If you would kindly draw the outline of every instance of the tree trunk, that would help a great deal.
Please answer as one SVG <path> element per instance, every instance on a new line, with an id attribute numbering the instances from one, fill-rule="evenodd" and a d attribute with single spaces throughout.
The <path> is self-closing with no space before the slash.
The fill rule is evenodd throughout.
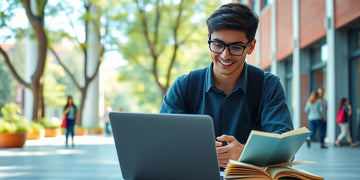
<path id="1" fill-rule="evenodd" d="M 31 9 L 31 5 L 30 0 L 24 0 L 24 6 L 26 13 L 28 19 L 35 33 L 38 43 L 38 58 L 36 64 L 36 68 L 31 78 L 31 82 L 29 83 L 25 81 L 19 75 L 16 71 L 8 56 L 6 52 L 0 47 L 0 52 L 4 57 L 6 65 L 9 67 L 10 71 L 13 76 L 19 83 L 25 87 L 30 89 L 32 93 L 34 102 L 32 113 L 32 119 L 37 119 L 35 120 L 40 121 L 42 116 L 44 115 L 43 98 L 43 77 L 45 66 L 46 57 L 47 51 L 47 44 L 48 42 L 44 27 L 44 9 L 47 2 L 46 0 L 40 3 L 41 4 L 36 4 L 38 12 L 36 17 Z"/>
<path id="2" fill-rule="evenodd" d="M 81 95 L 82 93 L 81 99 L 79 111 L 79 125 L 82 125 L 83 118 L 83 114 L 85 103 L 85 102 L 87 95 L 87 88 L 82 88 L 81 91 Z"/>

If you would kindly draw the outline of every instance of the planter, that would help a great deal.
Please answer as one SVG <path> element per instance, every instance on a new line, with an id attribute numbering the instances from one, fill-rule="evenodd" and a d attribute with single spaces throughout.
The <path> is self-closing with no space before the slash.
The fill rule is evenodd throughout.
<path id="1" fill-rule="evenodd" d="M 45 129 L 45 137 L 56 137 L 60 135 L 61 135 L 61 129 L 59 128 L 53 128 L 49 129 Z"/>
<path id="2" fill-rule="evenodd" d="M 88 130 L 86 129 L 75 129 L 75 135 L 84 136 L 84 135 L 88 135 Z"/>
<path id="3" fill-rule="evenodd" d="M 104 134 L 105 132 L 105 130 L 101 129 L 92 129 L 91 132 L 91 134 Z"/>
<path id="4" fill-rule="evenodd" d="M 45 137 L 45 129 L 36 129 L 38 130 L 34 130 L 27 132 L 27 139 L 31 140 L 35 140 L 40 139 L 44 137 Z"/>
<path id="5" fill-rule="evenodd" d="M 26 139 L 27 133 L 23 132 L 25 133 L 0 133 L 0 148 L 19 148 L 24 146 Z"/>

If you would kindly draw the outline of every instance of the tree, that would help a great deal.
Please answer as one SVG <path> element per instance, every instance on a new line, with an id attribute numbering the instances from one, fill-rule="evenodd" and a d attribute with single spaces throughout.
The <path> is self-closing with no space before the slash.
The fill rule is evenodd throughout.
<path id="1" fill-rule="evenodd" d="M 86 52 L 90 49 L 90 44 L 88 38 L 89 32 L 90 34 L 89 27 L 89 23 L 93 23 L 95 32 L 100 40 L 101 33 L 100 35 L 100 26 L 99 22 L 100 18 L 100 14 L 92 14 L 89 9 L 93 6 L 100 7 L 99 4 L 96 4 L 91 1 L 85 1 L 83 5 L 85 10 L 84 14 L 82 19 L 85 37 L 84 41 L 78 40 L 80 39 L 75 37 L 70 36 L 67 32 L 63 32 L 62 38 L 66 37 L 76 42 L 79 46 L 82 52 L 84 60 L 84 66 L 83 77 L 84 81 L 83 86 L 74 76 L 75 72 L 71 72 L 69 68 L 66 66 L 61 58 L 57 53 L 54 48 L 50 48 L 50 50 L 54 55 L 58 61 L 60 65 L 64 68 L 65 72 L 69 75 L 72 81 L 75 85 L 77 89 L 81 92 L 81 97 L 79 111 L 79 119 L 81 125 L 82 123 L 83 113 L 89 85 L 94 80 L 98 73 L 104 51 L 103 45 L 100 46 L 100 50 L 98 51 L 98 55 L 97 59 L 98 59 L 96 67 L 90 76 L 88 75 L 90 70 L 87 65 L 89 62 L 89 58 Z M 67 13 L 70 23 L 75 30 L 74 22 L 71 21 L 70 15 L 71 14 Z M 59 7 L 62 7 L 62 10 L 65 11 L 69 10 L 70 7 L 64 8 L 60 1 Z"/>
<path id="2" fill-rule="evenodd" d="M 26 12 L 26 15 L 30 23 L 35 35 L 38 44 L 38 48 L 37 53 L 38 53 L 36 67 L 34 73 L 31 77 L 31 81 L 27 82 L 21 77 L 14 67 L 14 65 L 11 61 L 9 56 L 4 49 L 0 45 L 0 53 L 4 58 L 5 62 L 14 78 L 23 86 L 31 90 L 34 98 L 34 103 L 32 115 L 35 120 L 40 121 L 43 115 L 43 77 L 45 65 L 47 49 L 47 44 L 48 42 L 44 26 L 44 19 L 45 15 L 44 10 L 48 0 L 37 1 L 37 6 L 35 9 L 38 11 L 34 14 L 32 10 L 30 0 L 23 0 L 23 6 Z M 2 16 L 6 16 L 3 13 Z"/>
<path id="3" fill-rule="evenodd" d="M 174 75 L 182 74 L 195 67 L 199 64 L 203 64 L 204 61 L 194 61 L 203 59 L 208 56 L 208 52 L 205 51 L 207 38 L 206 33 L 205 22 L 208 12 L 221 2 L 184 0 L 185 1 L 147 1 L 137 0 L 125 6 L 128 13 L 127 23 L 128 25 L 125 29 L 128 41 L 119 43 L 120 49 L 125 59 L 129 60 L 130 66 L 135 66 L 126 70 L 127 74 L 122 73 L 119 79 L 124 80 L 132 79 L 136 81 L 135 86 L 138 86 L 137 91 L 137 95 L 144 99 L 145 94 L 152 90 L 152 102 L 160 103 L 163 96 L 164 96 L 173 80 Z M 132 70 L 136 70 L 150 75 L 151 76 L 145 76 L 141 73 L 134 74 Z M 158 91 L 154 90 L 154 86 L 148 82 L 152 82 L 161 92 L 155 95 Z M 208 58 L 206 62 L 208 65 Z"/>

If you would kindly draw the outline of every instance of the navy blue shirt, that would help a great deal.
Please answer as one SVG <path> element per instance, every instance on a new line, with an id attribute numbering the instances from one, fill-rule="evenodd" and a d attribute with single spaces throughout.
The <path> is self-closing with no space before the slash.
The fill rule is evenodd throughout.
<path id="1" fill-rule="evenodd" d="M 213 119 L 216 138 L 217 137 L 225 134 L 234 136 L 240 143 L 245 143 L 252 129 L 262 130 L 267 132 L 282 133 L 293 129 L 291 117 L 286 101 L 284 90 L 278 77 L 270 73 L 265 72 L 264 75 L 262 98 L 260 101 L 260 112 L 261 123 L 255 121 L 251 118 L 246 96 L 248 76 L 247 69 L 248 65 L 246 63 L 235 88 L 227 95 L 221 90 L 217 88 L 214 83 L 213 72 L 212 74 L 213 62 L 205 69 L 205 78 L 204 82 L 198 82 L 204 84 L 200 106 L 197 114 L 203 114 L 210 115 Z M 186 113 L 185 100 L 185 96 L 189 79 L 189 74 L 178 77 L 168 91 L 164 98 L 160 113 Z"/>

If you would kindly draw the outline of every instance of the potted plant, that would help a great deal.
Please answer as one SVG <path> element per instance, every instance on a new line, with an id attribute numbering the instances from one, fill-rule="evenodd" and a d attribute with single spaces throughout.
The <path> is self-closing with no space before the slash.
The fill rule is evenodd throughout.
<path id="1" fill-rule="evenodd" d="M 88 129 L 88 128 L 82 126 L 76 125 L 75 126 L 75 135 L 81 135 L 79 136 L 88 135 L 89 130 Z"/>
<path id="2" fill-rule="evenodd" d="M 45 137 L 56 137 L 60 135 L 61 135 L 61 130 L 60 125 L 49 120 L 48 118 L 44 117 L 41 120 L 41 124 L 44 126 L 45 130 Z"/>
<path id="3" fill-rule="evenodd" d="M 27 139 L 34 140 L 36 139 L 40 139 L 44 137 L 45 135 L 45 129 L 43 125 L 35 121 L 32 121 L 30 124 L 30 129 L 27 133 Z"/>
<path id="4" fill-rule="evenodd" d="M 25 117 L 20 115 L 19 116 L 20 110 L 20 108 L 14 103 L 9 103 L 4 105 L 1 109 L 1 114 L 2 112 L 3 117 L 0 121 L 0 148 L 10 148 L 23 147 L 25 143 L 26 139 L 26 133 L 29 129 L 29 125 Z"/>
<path id="5" fill-rule="evenodd" d="M 102 126 L 93 126 L 95 127 L 91 127 L 91 134 L 104 134 L 105 132 L 105 128 Z"/>

